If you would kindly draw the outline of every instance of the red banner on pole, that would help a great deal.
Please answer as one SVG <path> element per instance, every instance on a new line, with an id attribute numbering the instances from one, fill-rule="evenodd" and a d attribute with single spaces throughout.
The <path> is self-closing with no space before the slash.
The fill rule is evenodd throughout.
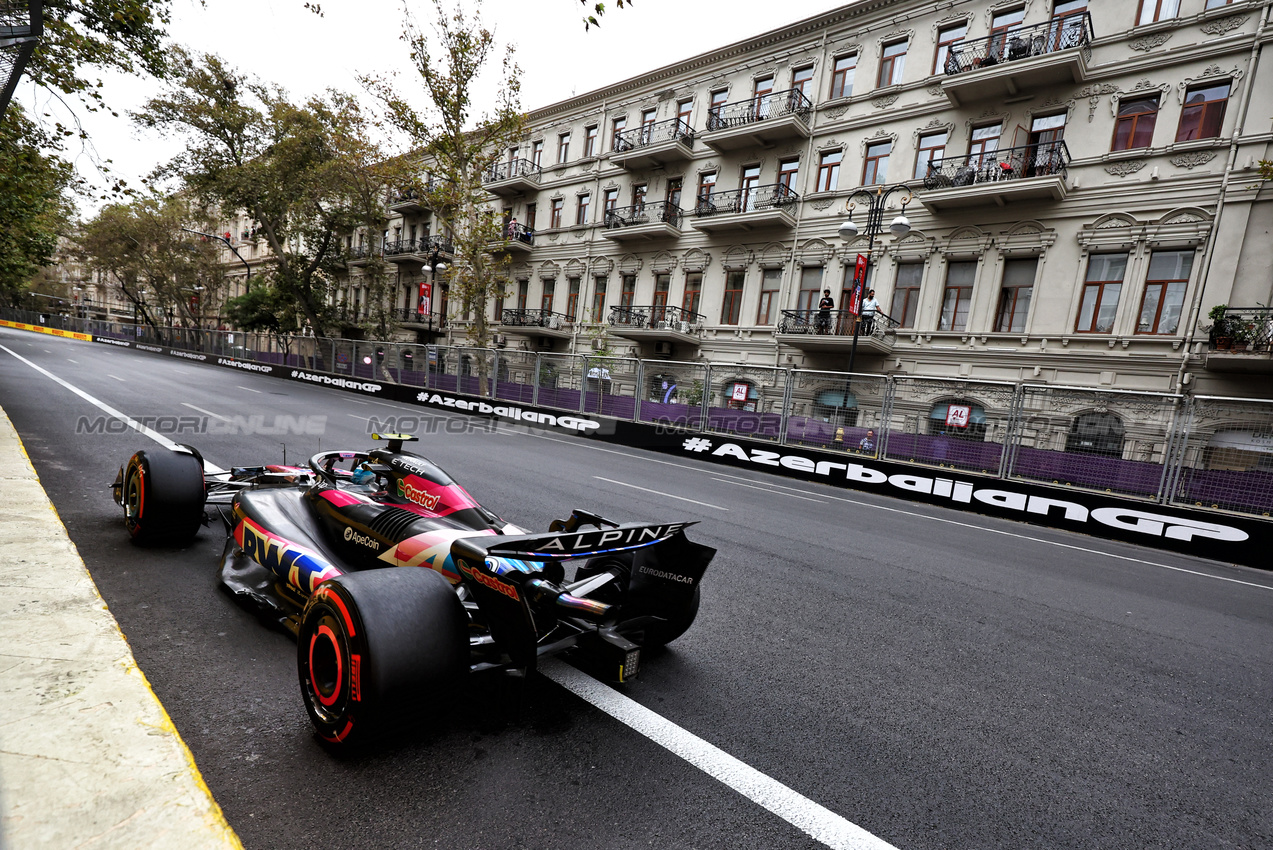
<path id="1" fill-rule="evenodd" d="M 860 315 L 864 285 L 867 268 L 867 256 L 858 253 L 856 261 L 853 280 L 854 284 L 847 307 L 848 312 L 856 317 Z"/>
<path id="2" fill-rule="evenodd" d="M 419 285 L 419 295 L 417 311 L 419 316 L 425 316 L 431 314 L 431 283 L 422 281 Z"/>

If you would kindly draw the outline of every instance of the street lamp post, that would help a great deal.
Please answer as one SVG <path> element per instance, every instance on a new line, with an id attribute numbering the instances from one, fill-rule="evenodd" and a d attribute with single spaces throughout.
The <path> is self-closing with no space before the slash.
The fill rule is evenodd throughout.
<path id="1" fill-rule="evenodd" d="M 875 239 L 884 229 L 883 219 L 888 200 L 896 192 L 906 192 L 901 201 L 901 212 L 888 224 L 888 230 L 899 238 L 906 235 L 912 227 L 905 215 L 905 207 L 913 198 L 913 193 L 905 184 L 898 184 L 890 187 L 864 188 L 856 189 L 848 198 L 847 213 L 850 217 L 838 227 L 840 238 L 847 242 L 857 236 L 861 231 L 852 217 L 856 199 L 861 198 L 867 204 L 867 217 L 864 231 L 868 237 L 868 250 L 860 280 L 855 280 L 854 293 L 858 306 L 859 316 L 855 323 L 848 367 L 849 374 L 853 372 L 861 325 L 860 314 L 862 298 L 865 293 Z"/>
<path id="2" fill-rule="evenodd" d="M 448 267 L 446 263 L 440 259 L 440 249 L 435 247 L 429 259 L 424 267 L 430 274 L 430 287 L 429 324 L 431 330 L 432 324 L 433 296 L 432 287 L 436 286 L 438 275 L 444 272 Z M 444 322 L 445 317 L 441 316 Z"/>
<path id="3" fill-rule="evenodd" d="M 182 231 L 200 236 L 209 239 L 214 239 L 223 243 L 244 265 L 246 270 L 245 285 L 245 291 L 250 290 L 250 283 L 251 269 L 250 265 L 239 253 L 228 238 L 218 235 L 205 233 L 187 228 L 181 228 Z"/>

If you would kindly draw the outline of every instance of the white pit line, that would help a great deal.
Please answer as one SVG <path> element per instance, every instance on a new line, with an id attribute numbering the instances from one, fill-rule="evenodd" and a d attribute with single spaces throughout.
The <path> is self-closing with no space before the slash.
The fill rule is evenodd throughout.
<path id="1" fill-rule="evenodd" d="M 538 663 L 538 670 L 547 677 L 586 701 L 809 835 L 834 850 L 897 850 L 897 848 L 693 734 L 611 688 L 560 660 L 549 658 Z"/>

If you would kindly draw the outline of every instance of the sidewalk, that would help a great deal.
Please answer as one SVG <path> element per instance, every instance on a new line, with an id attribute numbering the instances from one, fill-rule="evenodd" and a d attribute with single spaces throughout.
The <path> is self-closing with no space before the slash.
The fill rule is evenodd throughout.
<path id="1" fill-rule="evenodd" d="M 0 849 L 19 850 L 30 848 L 181 848 L 188 850 L 242 847 L 207 789 L 190 754 L 146 680 L 41 485 L 10 420 L 0 408 L 0 669 L 0 697 L 6 709 L 0 717 Z"/>

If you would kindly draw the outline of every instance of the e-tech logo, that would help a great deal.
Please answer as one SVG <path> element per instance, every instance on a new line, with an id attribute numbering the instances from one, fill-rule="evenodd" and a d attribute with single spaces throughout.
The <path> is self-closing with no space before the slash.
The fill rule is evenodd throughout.
<path id="1" fill-rule="evenodd" d="M 346 526 L 343 535 L 344 540 L 373 550 L 378 552 L 382 545 L 372 537 L 357 532 L 351 527 Z"/>
<path id="2" fill-rule="evenodd" d="M 972 482 L 912 474 L 892 474 L 859 464 L 810 459 L 806 457 L 724 443 L 714 448 L 711 440 L 696 437 L 684 440 L 682 447 L 685 451 L 699 453 L 710 450 L 712 456 L 733 458 L 746 463 L 791 469 L 829 478 L 842 475 L 844 479 L 867 485 L 887 484 L 890 488 L 944 498 L 968 505 L 975 501 L 1002 509 L 1046 516 L 1056 509 L 1068 521 L 1085 524 L 1091 521 L 1122 530 L 1187 542 L 1199 538 L 1239 543 L 1250 538 L 1247 532 L 1230 526 L 1115 506 L 1092 509 L 1075 502 L 1027 494 L 1010 490 L 980 486 Z"/>
<path id="3" fill-rule="evenodd" d="M 380 392 L 384 387 L 375 383 L 355 381 L 343 378 L 310 373 L 294 369 L 290 374 L 292 378 L 309 382 L 348 389 L 354 389 L 370 393 Z"/>
<path id="4" fill-rule="evenodd" d="M 434 393 L 422 392 L 417 395 L 417 400 L 425 403 L 474 413 L 487 414 L 519 422 L 528 422 L 546 426 L 566 428 L 584 433 L 601 429 L 601 423 L 593 420 L 572 416 L 561 416 L 522 409 L 515 406 L 496 406 L 483 402 L 461 399 Z"/>
<path id="5" fill-rule="evenodd" d="M 440 500 L 440 494 L 431 493 L 403 479 L 397 479 L 397 486 L 398 496 L 412 502 L 418 504 L 431 511 L 436 508 Z"/>

